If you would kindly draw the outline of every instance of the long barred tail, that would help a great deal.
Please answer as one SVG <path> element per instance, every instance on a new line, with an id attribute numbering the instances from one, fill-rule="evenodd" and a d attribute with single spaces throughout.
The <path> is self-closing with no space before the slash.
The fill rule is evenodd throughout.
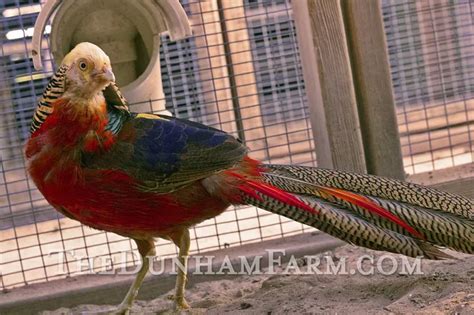
<path id="1" fill-rule="evenodd" d="M 438 245 L 474 255 L 474 203 L 469 199 L 418 185 L 380 177 L 325 169 L 297 166 L 275 165 L 264 165 L 262 174 L 265 184 L 250 180 L 242 191 L 244 201 L 248 203 L 308 225 L 355 245 L 402 254 L 413 257 L 422 256 L 431 259 L 442 259 L 450 257 L 438 249 Z"/>

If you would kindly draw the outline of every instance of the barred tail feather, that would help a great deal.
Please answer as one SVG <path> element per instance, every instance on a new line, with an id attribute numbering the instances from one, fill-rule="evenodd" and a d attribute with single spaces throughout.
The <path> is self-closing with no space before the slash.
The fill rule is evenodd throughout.
<path id="1" fill-rule="evenodd" d="M 265 165 L 266 170 L 262 174 L 265 183 L 249 180 L 242 187 L 241 192 L 243 201 L 261 208 L 311 226 L 352 244 L 378 250 L 388 251 L 414 257 L 421 256 L 431 259 L 443 259 L 451 257 L 440 250 L 437 246 L 448 247 L 454 250 L 474 254 L 474 222 L 472 218 L 472 203 L 469 199 L 423 187 L 393 180 L 366 175 L 361 175 L 344 172 L 342 177 L 351 176 L 353 183 L 343 181 L 339 172 L 312 168 L 277 165 Z M 308 176 L 329 176 L 325 180 Z M 442 205 L 448 205 L 451 199 L 453 204 L 446 210 Z M 433 200 L 425 200 L 427 191 Z M 378 185 L 378 189 L 373 189 L 373 185 Z M 395 181 L 395 187 L 389 186 Z M 403 187 L 402 191 L 395 190 Z M 421 194 L 422 200 L 417 199 Z"/>
<path id="2" fill-rule="evenodd" d="M 347 210 L 338 208 L 324 201 L 314 197 L 308 196 L 298 196 L 301 201 L 317 210 L 318 214 L 311 213 L 295 206 L 289 205 L 281 201 L 260 193 L 258 198 L 245 194 L 243 198 L 245 202 L 304 224 L 311 226 L 351 244 L 376 250 L 387 251 L 413 257 L 417 257 L 422 256 L 431 259 L 443 259 L 448 257 L 433 246 L 426 243 L 398 233 L 378 227 L 371 223 L 366 221 Z"/>
<path id="3" fill-rule="evenodd" d="M 370 196 L 364 196 L 375 205 L 388 211 L 393 215 L 399 218 L 404 222 L 413 227 L 423 235 L 422 239 L 439 246 L 448 247 L 455 250 L 467 253 L 474 253 L 474 221 L 448 212 L 444 212 L 420 207 L 397 201 L 384 199 Z M 263 175 L 267 183 L 269 183 L 285 191 L 302 195 L 312 195 L 322 200 L 325 200 L 337 206 L 349 210 L 368 221 L 380 227 L 402 234 L 409 236 L 414 236 L 399 224 L 384 217 L 359 205 L 340 198 L 336 195 L 328 195 L 321 192 L 318 187 L 304 182 L 298 179 L 283 176 L 280 174 L 267 173 Z"/>
<path id="4" fill-rule="evenodd" d="M 412 183 L 399 181 L 394 179 L 387 178 L 364 174 L 359 174 L 343 171 L 311 167 L 287 165 L 271 165 L 267 164 L 262 166 L 268 173 L 283 175 L 287 177 L 301 180 L 306 183 L 320 185 L 326 187 L 337 188 L 362 194 L 367 196 L 371 196 L 403 202 L 425 208 L 447 212 L 461 216 L 470 220 L 474 220 L 474 202 L 467 198 L 457 195 Z"/>

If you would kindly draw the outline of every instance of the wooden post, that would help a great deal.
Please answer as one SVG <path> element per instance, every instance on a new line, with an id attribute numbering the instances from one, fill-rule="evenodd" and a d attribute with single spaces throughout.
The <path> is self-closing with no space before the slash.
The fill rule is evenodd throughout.
<path id="1" fill-rule="evenodd" d="M 233 104 L 233 112 L 239 114 L 234 116 L 242 121 L 236 126 L 243 129 L 240 131 L 245 133 L 245 142 L 252 150 L 252 156 L 258 159 L 263 159 L 267 158 L 265 148 L 267 144 L 262 137 L 265 133 L 261 109 L 259 105 L 259 100 L 256 82 L 255 71 L 252 54 L 251 43 L 249 39 L 248 26 L 243 0 L 233 1 L 229 1 L 225 0 L 221 1 L 215 0 L 215 1 L 225 25 L 226 31 L 223 37 L 223 43 L 228 60 L 226 64 L 230 65 L 231 71 L 228 71 L 228 75 L 233 76 L 229 81 L 231 92 L 231 99 L 237 98 L 239 104 Z"/>
<path id="2" fill-rule="evenodd" d="M 341 8 L 339 0 L 302 0 L 293 2 L 293 7 L 302 62 L 306 89 L 309 101 L 311 119 L 316 145 L 317 159 L 319 167 L 335 168 L 362 172 L 366 172 L 363 146 L 355 95 L 352 78 L 352 74 Z"/>
<path id="3" fill-rule="evenodd" d="M 342 0 L 342 6 L 346 27 L 353 73 L 354 83 L 356 94 L 368 173 L 401 179 L 405 178 L 398 127 L 392 90 L 392 83 L 386 47 L 386 41 L 379 0 Z"/>

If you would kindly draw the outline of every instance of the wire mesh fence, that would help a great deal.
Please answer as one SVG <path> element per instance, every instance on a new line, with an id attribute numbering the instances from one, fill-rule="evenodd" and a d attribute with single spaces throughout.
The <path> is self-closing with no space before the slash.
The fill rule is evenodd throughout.
<path id="1" fill-rule="evenodd" d="M 405 170 L 410 174 L 425 172 L 473 162 L 474 114 L 474 39 L 473 2 L 468 0 L 410 1 L 383 0 L 382 5 L 392 76 L 404 161 Z"/>
<path id="2" fill-rule="evenodd" d="M 178 116 L 195 120 L 228 131 L 245 140 L 256 158 L 277 163 L 294 163 L 315 165 L 315 157 L 302 76 L 290 6 L 286 1 L 254 6 L 243 2 L 237 6 L 224 2 L 182 1 L 192 25 L 194 37 L 172 43 L 166 35 L 162 35 L 161 56 L 161 69 L 167 109 Z M 35 103 L 53 72 L 53 62 L 48 50 L 44 51 L 47 72 L 41 75 L 33 70 L 29 48 L 29 36 L 8 40 L 9 28 L 3 30 L 2 55 L 3 113 L 9 115 L 2 129 L 2 166 L 1 223 L 2 289 L 81 273 L 77 263 L 79 257 L 95 257 L 95 272 L 108 267 L 117 268 L 137 263 L 138 256 L 122 256 L 135 247 L 132 242 L 114 234 L 94 230 L 61 216 L 49 206 L 25 174 L 22 146 L 28 135 L 28 128 Z M 204 251 L 298 233 L 306 229 L 302 225 L 252 207 L 232 208 L 216 219 L 207 220 L 192 230 L 192 252 Z M 157 245 L 158 255 L 167 256 L 176 254 L 174 245 L 160 240 Z M 152 112 L 153 99 L 129 105 L 132 111 Z M 11 7 L 19 12 L 20 8 L 35 6 L 37 2 L 31 1 L 26 3 L 12 2 Z M 29 25 L 21 25 L 20 30 L 32 27 L 37 8 Z M 21 23 L 27 19 L 22 14 L 12 17 Z M 3 17 L 9 27 L 17 27 Z"/>
<path id="3" fill-rule="evenodd" d="M 231 1 L 210 0 L 206 1 L 181 1 L 193 28 L 193 37 L 172 43 L 166 34 L 161 36 L 161 69 L 166 108 L 176 116 L 192 119 L 227 131 L 241 138 L 251 150 L 252 157 L 274 163 L 289 163 L 316 166 L 316 159 L 303 78 L 290 1 L 245 0 Z M 78 258 L 94 257 L 93 272 L 137 264 L 138 257 L 126 253 L 136 248 L 133 242 L 115 234 L 94 230 L 62 216 L 49 206 L 26 174 L 22 150 L 37 97 L 41 94 L 55 68 L 47 46 L 44 52 L 45 71 L 39 73 L 33 69 L 30 51 L 32 28 L 43 3 L 39 0 L 5 0 L 0 8 L 0 40 L 2 45 L 0 59 L 0 141 L 1 163 L 0 190 L 0 247 L 1 289 L 50 280 L 92 271 L 79 262 Z M 468 1 L 383 1 L 382 6 L 406 170 L 409 174 L 473 162 L 474 79 L 474 37 L 472 15 L 472 4 Z M 252 207 L 231 208 L 220 216 L 202 223 L 191 230 L 193 253 L 310 231 L 308 227 Z M 156 253 L 163 256 L 176 255 L 176 249 L 170 242 L 159 240 Z M 153 100 L 145 100 L 131 104 L 131 111 L 153 112 Z"/>

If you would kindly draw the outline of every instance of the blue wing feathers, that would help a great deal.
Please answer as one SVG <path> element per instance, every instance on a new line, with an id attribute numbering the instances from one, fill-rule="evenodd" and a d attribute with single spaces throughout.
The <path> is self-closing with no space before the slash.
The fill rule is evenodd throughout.
<path id="1" fill-rule="evenodd" d="M 134 118 L 137 120 L 146 120 L 146 122 L 136 122 L 140 125 L 142 133 L 135 141 L 134 160 L 141 160 L 146 163 L 145 167 L 155 170 L 165 176 L 171 174 L 180 168 L 182 159 L 186 156 L 191 146 L 199 146 L 205 149 L 216 147 L 221 145 L 232 136 L 223 132 L 207 128 L 199 128 L 199 125 L 189 124 L 176 119 L 158 119 Z"/>
<path id="2" fill-rule="evenodd" d="M 117 135 L 117 141 L 109 151 L 98 154 L 83 153 L 82 162 L 85 167 L 97 169 L 107 169 L 122 170 L 135 178 L 142 188 L 165 193 L 211 175 L 221 170 L 232 167 L 243 159 L 247 152 L 247 148 L 237 139 L 223 131 L 194 122 L 177 118 L 158 115 L 154 116 L 131 113 L 127 110 L 119 110 L 109 105 L 109 124 L 106 128 Z"/>

